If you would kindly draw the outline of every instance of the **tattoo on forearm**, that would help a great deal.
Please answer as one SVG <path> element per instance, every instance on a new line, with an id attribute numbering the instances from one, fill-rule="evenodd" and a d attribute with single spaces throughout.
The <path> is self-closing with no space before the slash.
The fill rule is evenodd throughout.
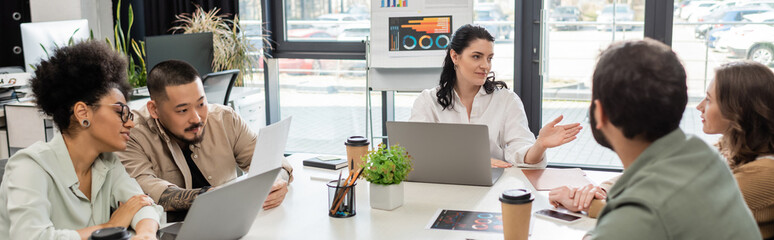
<path id="1" fill-rule="evenodd" d="M 192 189 L 188 190 L 175 187 L 169 187 L 163 192 L 159 198 L 158 204 L 164 208 L 164 211 L 173 211 L 188 210 L 192 204 L 192 203 L 198 194 L 200 190 L 198 189 Z"/>

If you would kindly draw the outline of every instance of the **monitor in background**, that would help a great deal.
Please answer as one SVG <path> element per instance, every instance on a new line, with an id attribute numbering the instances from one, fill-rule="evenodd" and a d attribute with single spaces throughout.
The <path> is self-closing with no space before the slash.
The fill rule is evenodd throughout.
<path id="1" fill-rule="evenodd" d="M 88 39 L 90 34 L 90 30 L 87 19 L 79 20 L 57 21 L 46 22 L 26 23 L 20 24 L 26 73 L 27 72 L 33 72 L 32 66 L 36 65 L 42 60 L 47 59 L 48 55 L 52 54 L 56 47 L 67 46 L 70 39 L 76 42 L 82 40 Z"/>
<path id="2" fill-rule="evenodd" d="M 213 50 L 213 36 L 211 32 L 205 33 L 180 34 L 146 37 L 146 45 L 147 71 L 149 71 L 158 63 L 168 60 L 181 60 L 187 62 L 196 68 L 201 77 L 212 72 Z"/>

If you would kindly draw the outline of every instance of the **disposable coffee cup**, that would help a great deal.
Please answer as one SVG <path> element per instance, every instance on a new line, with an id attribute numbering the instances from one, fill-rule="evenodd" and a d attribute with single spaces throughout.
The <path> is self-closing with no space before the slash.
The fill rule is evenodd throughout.
<path id="1" fill-rule="evenodd" d="M 113 227 L 109 228 L 104 228 L 94 231 L 88 239 L 89 240 L 129 240 L 131 237 L 130 233 L 126 229 L 122 227 Z"/>
<path id="2" fill-rule="evenodd" d="M 370 143 L 368 139 L 362 136 L 350 136 L 345 143 L 349 168 L 350 171 L 359 171 L 362 167 L 363 163 L 361 158 L 368 154 L 368 147 Z"/>
<path id="3" fill-rule="evenodd" d="M 511 189 L 503 192 L 500 198 L 502 211 L 502 215 L 503 229 L 505 240 L 527 240 L 529 235 L 530 221 L 531 218 L 532 204 L 534 197 L 528 189 Z"/>

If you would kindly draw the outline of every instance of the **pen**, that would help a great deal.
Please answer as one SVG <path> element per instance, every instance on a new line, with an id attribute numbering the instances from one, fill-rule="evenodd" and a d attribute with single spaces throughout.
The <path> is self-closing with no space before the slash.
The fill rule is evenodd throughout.
<path id="1" fill-rule="evenodd" d="M 339 177 L 338 177 L 336 181 L 337 181 L 337 184 L 336 189 L 338 192 L 338 189 L 340 186 L 342 171 L 340 171 Z"/>
<path id="2" fill-rule="evenodd" d="M 337 196 L 340 195 L 340 191 L 341 177 L 343 171 L 340 171 L 339 177 L 338 177 L 336 181 L 337 183 L 336 188 L 334 192 L 334 200 L 337 199 Z M 332 207 L 331 214 L 335 214 L 335 210 L 333 210 L 334 206 L 336 206 L 335 204 Z M 333 201 L 333 203 L 337 202 L 335 201 Z"/>
<path id="3" fill-rule="evenodd" d="M 337 190 L 335 195 L 334 196 L 335 201 L 333 206 L 331 206 L 331 211 L 330 209 L 331 214 L 335 214 L 342 202 L 342 201 L 346 195 L 348 188 L 351 187 L 354 182 L 354 177 L 353 179 L 354 173 L 353 175 L 354 171 L 350 171 L 348 178 L 345 181 L 344 186 L 340 186 L 343 188 L 338 190 Z M 362 173 L 362 168 L 361 171 Z"/>

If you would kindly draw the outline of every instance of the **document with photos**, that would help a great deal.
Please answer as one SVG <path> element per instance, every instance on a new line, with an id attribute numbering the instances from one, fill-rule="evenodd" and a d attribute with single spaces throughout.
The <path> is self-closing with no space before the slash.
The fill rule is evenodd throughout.
<path id="1" fill-rule="evenodd" d="M 427 229 L 453 230 L 503 233 L 502 213 L 498 212 L 481 212 L 475 211 L 455 210 L 439 209 L 436 213 L 431 221 L 426 228 Z"/>

